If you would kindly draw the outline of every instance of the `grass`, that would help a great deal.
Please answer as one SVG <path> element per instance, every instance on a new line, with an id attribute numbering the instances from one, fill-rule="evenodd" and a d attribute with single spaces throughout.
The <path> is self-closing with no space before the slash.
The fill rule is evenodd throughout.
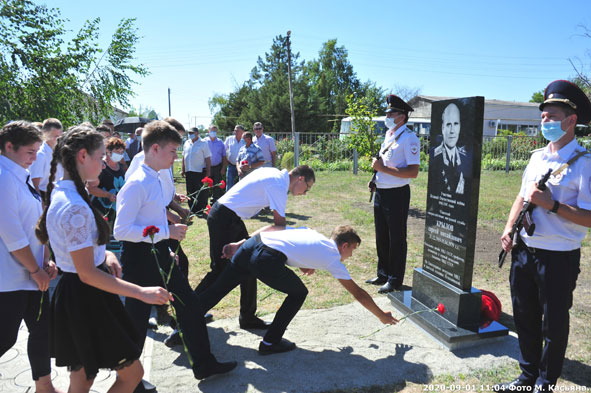
<path id="1" fill-rule="evenodd" d="M 354 280 L 371 293 L 375 293 L 375 287 L 363 283 L 365 279 L 375 275 L 376 251 L 372 204 L 368 202 L 369 194 L 366 186 L 371 174 L 363 173 L 356 175 L 347 172 L 318 172 L 316 184 L 306 196 L 295 197 L 289 196 L 287 207 L 287 221 L 290 226 L 308 226 L 328 236 L 336 225 L 347 224 L 355 226 L 363 242 L 346 264 Z M 559 383 L 569 385 L 574 381 L 581 385 L 591 386 L 591 307 L 586 303 L 591 295 L 591 248 L 588 241 L 583 243 L 580 273 L 571 315 L 571 329 L 563 376 Z M 517 171 L 508 173 L 484 171 L 481 176 L 479 201 L 478 234 L 485 237 L 495 254 L 500 250 L 499 238 L 514 199 L 520 188 L 521 172 Z M 501 271 L 497 267 L 495 258 L 478 258 L 480 245 L 477 240 L 477 257 L 474 263 L 473 287 L 493 290 L 503 303 L 503 314 L 500 322 L 514 331 L 509 290 L 508 263 Z M 350 303 L 355 300 L 343 287 L 326 272 L 319 272 L 311 277 L 300 276 L 310 291 L 303 308 L 308 309 L 321 309 Z M 197 219 L 190 227 L 186 239 L 182 245 L 190 261 L 190 280 L 193 285 L 197 284 L 209 270 L 209 238 L 205 219 Z M 434 377 L 431 383 L 471 385 L 491 385 L 501 380 L 509 380 L 518 374 L 517 362 L 513 362 L 502 368 L 474 372 L 468 375 Z M 413 268 L 422 266 L 423 233 L 409 233 L 406 283 L 411 286 Z M 258 315 L 274 313 L 285 297 L 259 282 L 258 293 Z M 423 172 L 411 184 L 411 208 L 419 213 L 424 212 L 426 204 L 427 173 Z M 216 318 L 237 317 L 239 308 L 239 290 L 235 289 L 213 311 Z M 424 385 L 408 383 L 404 385 L 369 388 L 365 390 L 348 390 L 339 392 L 370 392 L 379 393 L 401 391 L 407 392 L 424 391 Z M 250 233 L 271 221 L 271 215 L 244 221 Z M 178 192 L 184 192 L 184 181 L 176 169 Z"/>

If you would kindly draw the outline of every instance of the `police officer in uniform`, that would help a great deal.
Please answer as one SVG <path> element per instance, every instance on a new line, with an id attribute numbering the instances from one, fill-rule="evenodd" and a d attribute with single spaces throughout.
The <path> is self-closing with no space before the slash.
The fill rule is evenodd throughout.
<path id="1" fill-rule="evenodd" d="M 381 285 L 378 292 L 385 293 L 400 289 L 402 285 L 405 271 L 407 251 L 407 221 L 410 198 L 410 179 L 418 177 L 420 158 L 420 142 L 416 135 L 406 127 L 410 113 L 414 109 L 396 95 L 387 96 L 386 124 L 388 130 L 380 150 L 380 159 L 374 159 L 372 166 L 377 173 L 375 182 L 376 188 L 374 203 L 374 214 L 378 260 L 377 277 L 367 280 L 366 283 Z"/>
<path id="2" fill-rule="evenodd" d="M 578 144 L 575 138 L 576 123 L 585 124 L 591 120 L 591 103 L 582 90 L 568 81 L 558 80 L 549 84 L 545 91 L 544 102 L 540 105 L 542 134 L 550 142 L 547 146 L 534 152 L 524 173 L 520 192 L 514 203 L 501 239 L 504 250 L 512 250 L 512 261 L 510 281 L 514 318 L 519 341 L 521 375 L 512 382 L 494 385 L 496 391 L 513 390 L 550 391 L 561 374 L 569 332 L 569 310 L 572 305 L 574 291 L 579 270 L 581 243 L 591 225 L 591 156 Z M 522 229 L 517 244 L 514 248 L 509 233 L 526 199 L 537 205 L 532 214 L 533 221 L 536 225 L 535 232 L 530 237 Z M 546 184 L 547 188 L 542 191 L 536 187 L 539 180 L 550 169 L 555 171 Z M 557 169 L 567 162 L 569 167 L 557 173 Z"/>

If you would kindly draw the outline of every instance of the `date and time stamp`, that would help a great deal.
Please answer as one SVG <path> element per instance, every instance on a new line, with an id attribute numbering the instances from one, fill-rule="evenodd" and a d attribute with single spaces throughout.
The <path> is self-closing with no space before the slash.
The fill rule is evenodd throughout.
<path id="1" fill-rule="evenodd" d="M 448 385 L 442 384 L 423 384 L 423 391 L 426 392 L 494 392 L 494 385 L 482 384 L 452 384 Z M 552 391 L 557 392 L 591 392 L 591 387 L 581 386 L 552 385 Z M 509 392 L 532 392 L 536 391 L 535 387 L 523 386 L 521 387 L 516 387 L 506 391 Z"/>

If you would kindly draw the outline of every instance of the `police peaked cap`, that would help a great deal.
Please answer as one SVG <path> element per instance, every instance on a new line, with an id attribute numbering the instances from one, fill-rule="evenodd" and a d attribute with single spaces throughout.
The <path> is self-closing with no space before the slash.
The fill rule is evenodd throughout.
<path id="1" fill-rule="evenodd" d="M 399 97 L 395 95 L 389 95 L 386 100 L 388 105 L 385 113 L 396 112 L 400 112 L 407 113 L 415 110 Z"/>
<path id="2" fill-rule="evenodd" d="M 577 85 L 565 80 L 557 80 L 550 83 L 545 90 L 544 97 L 544 102 L 540 104 L 539 109 L 542 110 L 546 104 L 560 104 L 569 107 L 574 110 L 577 116 L 577 122 L 580 124 L 588 124 L 591 120 L 591 102 L 587 96 Z"/>

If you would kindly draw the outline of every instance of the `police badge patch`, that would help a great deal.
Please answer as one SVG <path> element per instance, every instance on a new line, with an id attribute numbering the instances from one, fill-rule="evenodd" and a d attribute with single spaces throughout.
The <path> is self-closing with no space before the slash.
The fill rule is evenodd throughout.
<path id="1" fill-rule="evenodd" d="M 418 145 L 416 144 L 412 144 L 410 148 L 411 153 L 414 155 L 416 155 L 417 154 L 419 149 L 418 150 Z"/>
<path id="2" fill-rule="evenodd" d="M 559 185 L 565 173 L 561 172 L 556 175 L 551 175 L 548 181 L 550 184 L 555 185 Z"/>

